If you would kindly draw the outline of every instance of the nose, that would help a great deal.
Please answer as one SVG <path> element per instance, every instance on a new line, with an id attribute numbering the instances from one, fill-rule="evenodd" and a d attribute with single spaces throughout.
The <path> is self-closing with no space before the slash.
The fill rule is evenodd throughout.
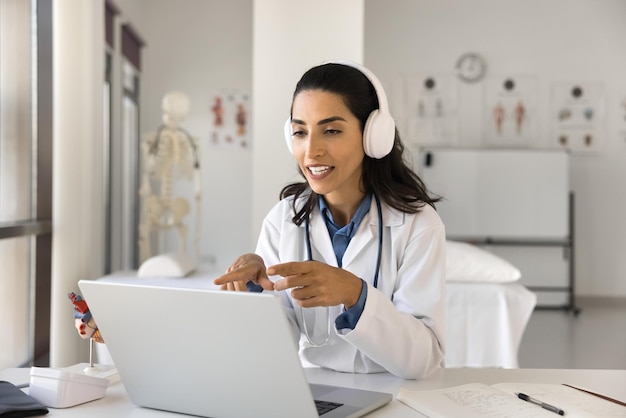
<path id="1" fill-rule="evenodd" d="M 324 142 L 320 135 L 314 133 L 310 133 L 307 138 L 305 148 L 306 146 L 305 152 L 308 157 L 314 157 L 322 155 L 324 152 Z"/>

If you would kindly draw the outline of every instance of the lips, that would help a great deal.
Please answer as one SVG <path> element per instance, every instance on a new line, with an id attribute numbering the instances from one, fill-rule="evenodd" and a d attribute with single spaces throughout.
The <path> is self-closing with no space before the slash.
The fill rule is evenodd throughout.
<path id="1" fill-rule="evenodd" d="M 323 177 L 330 172 L 333 168 L 332 166 L 309 166 L 307 168 L 312 177 L 317 178 L 319 178 Z"/>

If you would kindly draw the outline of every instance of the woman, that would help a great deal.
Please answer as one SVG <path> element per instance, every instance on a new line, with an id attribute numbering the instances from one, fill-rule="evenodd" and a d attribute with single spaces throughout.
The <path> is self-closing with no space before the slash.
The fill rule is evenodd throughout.
<path id="1" fill-rule="evenodd" d="M 274 290 L 282 299 L 296 339 L 305 335 L 302 354 L 308 362 L 334 370 L 359 373 L 390 372 L 402 378 L 419 379 L 443 365 L 445 313 L 445 229 L 433 206 L 437 199 L 430 197 L 424 185 L 403 160 L 403 146 L 388 110 L 386 98 L 380 82 L 365 68 L 349 62 L 336 62 L 313 67 L 304 74 L 295 89 L 290 117 L 285 128 L 287 143 L 306 182 L 290 184 L 281 191 L 281 199 L 265 217 L 255 253 L 240 256 L 215 283 L 228 290 Z"/>

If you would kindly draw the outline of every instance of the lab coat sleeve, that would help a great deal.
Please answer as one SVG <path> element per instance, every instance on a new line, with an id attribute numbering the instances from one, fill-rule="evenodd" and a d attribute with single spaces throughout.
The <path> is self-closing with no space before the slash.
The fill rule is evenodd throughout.
<path id="1" fill-rule="evenodd" d="M 363 313 L 354 330 L 339 331 L 340 337 L 351 343 L 367 358 L 397 376 L 408 379 L 420 379 L 425 377 L 437 368 L 444 366 L 445 328 L 445 232 L 443 224 L 436 224 L 425 229 L 409 240 L 399 263 L 397 276 L 391 298 L 379 290 L 368 284 L 368 294 Z"/>

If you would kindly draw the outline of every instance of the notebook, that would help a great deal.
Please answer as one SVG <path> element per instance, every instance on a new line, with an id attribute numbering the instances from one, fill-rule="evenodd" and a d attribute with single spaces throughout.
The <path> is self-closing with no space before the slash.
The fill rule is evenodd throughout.
<path id="1" fill-rule="evenodd" d="M 280 299 L 272 294 L 166 287 L 115 282 L 80 280 L 79 287 L 96 321 L 131 401 L 138 406 L 209 417 L 319 417 L 315 403 L 330 402 L 330 406 L 341 405 L 320 416 L 324 418 L 359 417 L 392 401 L 392 394 L 329 386 L 308 384 L 297 353 L 297 344 L 293 339 Z"/>

